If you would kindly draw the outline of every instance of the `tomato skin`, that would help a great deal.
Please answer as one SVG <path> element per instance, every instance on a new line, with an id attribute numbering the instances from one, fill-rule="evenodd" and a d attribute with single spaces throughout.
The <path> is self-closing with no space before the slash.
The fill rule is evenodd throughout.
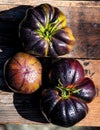
<path id="1" fill-rule="evenodd" d="M 78 98 L 71 97 L 68 99 L 63 99 L 63 98 L 59 96 L 59 94 L 58 90 L 52 89 L 47 89 L 42 92 L 41 103 L 41 109 L 47 120 L 52 123 L 56 125 L 62 126 L 64 127 L 68 127 L 72 126 L 81 120 L 87 115 L 88 109 L 88 108 L 85 102 L 83 101 L 78 100 Z"/>
<path id="2" fill-rule="evenodd" d="M 37 58 L 33 57 L 33 56 L 23 52 L 19 52 L 17 53 L 12 57 L 5 62 L 4 69 L 4 76 L 5 82 L 9 88 L 13 91 L 17 93 L 28 94 L 30 94 L 34 92 L 39 89 L 42 83 L 42 68 L 41 64 Z"/>
<path id="3" fill-rule="evenodd" d="M 76 87 L 74 88 L 79 89 L 80 89 L 80 92 L 79 93 L 75 93 L 72 95 L 78 97 L 88 103 L 92 101 L 96 94 L 96 91 L 95 86 L 92 80 L 86 77 L 87 78 L 85 78 L 82 80 L 77 84 L 76 83 Z"/>
<path id="4" fill-rule="evenodd" d="M 22 39 L 24 50 L 27 52 L 33 54 L 37 56 L 45 56 L 55 57 L 69 53 L 72 49 L 75 42 L 75 39 L 72 32 L 70 28 L 67 27 L 66 22 L 66 17 L 61 10 L 48 4 L 42 4 L 33 8 L 28 9 L 25 17 L 22 21 L 19 28 L 19 34 L 21 41 Z"/>
<path id="5" fill-rule="evenodd" d="M 86 102 L 91 102 L 95 96 L 96 95 L 96 91 L 95 86 L 93 82 L 90 78 L 85 77 L 84 70 L 82 66 L 79 62 L 78 60 L 72 59 L 68 59 L 65 58 L 61 59 L 57 60 L 59 61 L 55 61 L 51 68 L 49 75 L 50 81 L 52 85 L 53 86 L 57 86 L 58 84 L 59 79 L 58 81 L 59 78 L 60 80 L 63 85 L 63 87 L 68 88 L 75 88 L 76 90 L 80 89 L 80 92 L 79 93 L 75 93 L 71 94 L 78 97 L 79 98 L 80 98 Z"/>
<path id="6" fill-rule="evenodd" d="M 66 87 L 69 85 L 74 84 L 83 79 L 85 74 L 84 75 L 84 70 L 82 66 L 78 61 L 74 59 L 70 59 L 62 58 L 63 59 L 58 59 L 58 60 L 54 62 L 51 68 L 49 75 L 50 80 L 53 86 L 59 85 L 58 84 L 58 79 L 60 79 L 60 80 L 65 88 Z"/>
<path id="7" fill-rule="evenodd" d="M 64 59 L 59 59 L 56 61 L 54 61 L 49 73 L 49 77 L 51 85 L 49 89 L 47 89 L 43 90 L 41 98 L 41 109 L 44 115 L 48 121 L 54 124 L 65 127 L 69 127 L 74 125 L 80 121 L 86 116 L 88 112 L 88 108 L 87 103 L 91 102 L 94 98 L 96 94 L 96 91 L 95 86 L 93 82 L 90 78 L 85 77 L 84 70 L 82 66 L 77 60 L 73 59 L 68 59 L 62 58 Z"/>

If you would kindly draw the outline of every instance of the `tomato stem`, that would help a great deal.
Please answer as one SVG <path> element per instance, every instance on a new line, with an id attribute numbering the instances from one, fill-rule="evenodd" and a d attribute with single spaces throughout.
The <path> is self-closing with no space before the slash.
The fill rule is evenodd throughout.
<path id="1" fill-rule="evenodd" d="M 37 30 L 37 31 L 41 37 L 45 38 L 46 41 L 50 41 L 51 37 L 55 34 L 57 30 L 59 30 L 58 26 L 59 24 L 58 20 L 56 20 L 56 21 L 52 23 L 48 22 L 47 21 L 45 28 L 44 26 L 40 24 L 40 30 Z"/>
<path id="2" fill-rule="evenodd" d="M 73 87 L 70 88 L 69 86 L 65 87 L 63 85 L 61 81 L 60 82 L 60 78 L 58 81 L 58 85 L 54 87 L 59 90 L 60 94 L 61 97 L 65 99 L 67 99 L 74 93 L 79 93 L 81 89 L 76 89 L 74 84 L 73 86 L 71 85 Z"/>

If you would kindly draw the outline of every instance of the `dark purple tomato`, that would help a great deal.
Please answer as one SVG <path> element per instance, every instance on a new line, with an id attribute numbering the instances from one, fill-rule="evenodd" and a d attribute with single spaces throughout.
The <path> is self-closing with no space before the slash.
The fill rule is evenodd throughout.
<path id="1" fill-rule="evenodd" d="M 66 17 L 63 12 L 59 9 L 48 4 L 42 4 L 33 8 L 28 9 L 28 10 L 25 17 L 21 22 L 19 31 L 20 37 L 23 43 L 23 46 L 26 52 L 36 55 L 41 56 L 48 56 L 55 57 L 69 53 L 72 50 L 75 39 L 72 33 L 71 29 L 66 26 Z"/>
<path id="2" fill-rule="evenodd" d="M 56 61 L 55 61 L 52 66 L 49 75 L 51 86 L 49 89 L 45 89 L 42 93 L 41 100 L 41 109 L 43 113 L 43 114 L 49 122 L 50 122 L 57 125 L 67 127 L 72 126 L 82 120 L 87 114 L 88 110 L 87 103 L 91 102 L 95 96 L 96 92 L 95 86 L 92 80 L 84 76 L 84 70 L 82 66 L 77 60 L 73 59 L 60 59 Z"/>
<path id="3" fill-rule="evenodd" d="M 52 89 L 46 89 L 42 92 L 41 103 L 41 109 L 43 114 L 49 122 L 53 123 L 54 124 L 59 126 L 68 127 L 72 126 L 81 120 L 86 116 L 88 112 L 88 108 L 85 102 L 81 100 L 79 100 L 79 99 L 72 96 L 68 97 L 69 98 L 64 97 L 59 90 L 51 88 Z"/>
<path id="4" fill-rule="evenodd" d="M 84 70 L 82 66 L 78 61 L 74 59 L 70 59 L 62 58 L 63 59 L 58 59 L 58 60 L 54 62 L 51 68 L 49 75 L 50 80 L 53 85 L 53 86 L 58 85 L 58 80 L 59 78 L 65 88 L 67 86 L 73 84 L 74 84 L 79 81 L 83 79 L 84 77 Z"/>

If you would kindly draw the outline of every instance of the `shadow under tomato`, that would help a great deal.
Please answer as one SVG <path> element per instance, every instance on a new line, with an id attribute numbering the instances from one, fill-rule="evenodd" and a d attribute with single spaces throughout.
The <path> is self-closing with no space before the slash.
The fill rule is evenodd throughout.
<path id="1" fill-rule="evenodd" d="M 13 98 L 13 102 L 15 107 L 17 111 L 22 117 L 31 121 L 37 122 L 40 123 L 48 123 L 42 114 L 40 107 L 40 101 L 41 91 L 40 89 L 38 90 L 32 94 L 28 95 L 14 93 Z"/>
<path id="2" fill-rule="evenodd" d="M 39 60 L 41 64 L 43 69 L 42 70 L 42 85 L 37 91 L 32 94 L 25 95 L 23 94 L 14 93 L 13 98 L 13 102 L 16 109 L 19 114 L 24 118 L 34 122 L 43 123 L 48 123 L 44 116 L 43 115 L 40 108 L 40 102 L 42 90 L 49 87 L 49 84 L 48 73 L 50 69 L 51 65 L 52 58 L 46 58 L 38 57 L 38 61 Z"/>
<path id="3" fill-rule="evenodd" d="M 0 12 L 0 90 L 3 91 L 12 92 L 7 86 L 4 79 L 4 65 L 6 61 L 7 60 L 11 57 L 17 52 L 19 51 L 23 51 L 23 49 L 21 45 L 21 41 L 19 38 L 18 33 L 19 29 L 19 25 L 21 21 L 24 17 L 27 9 L 33 6 L 27 5 L 20 5 L 22 6 L 15 7 L 8 10 L 5 10 Z M 43 116 L 40 109 L 40 99 L 41 89 L 33 94 L 29 95 L 18 94 L 14 93 L 13 98 L 13 102 L 15 106 L 16 109 L 21 116 L 26 119 L 33 121 L 45 123 L 47 122 L 45 118 Z M 47 69 L 43 70 L 44 73 L 43 77 L 43 81 L 45 85 L 43 86 L 48 86 L 47 79 L 47 77 L 44 77 L 44 75 L 47 75 L 48 69 L 50 66 L 49 61 L 48 66 L 45 61 L 45 60 L 43 61 L 41 57 L 41 62 L 44 67 L 45 64 L 46 68 Z"/>
<path id="4" fill-rule="evenodd" d="M 1 11 L 0 14 L 0 90 L 5 91 L 10 91 L 8 87 L 6 85 L 4 79 L 4 64 L 6 61 L 8 59 L 13 56 L 16 52 L 21 51 L 23 51 L 21 44 L 21 40 L 20 40 L 18 35 L 19 27 L 20 22 L 21 22 L 25 15 L 27 9 L 33 6 L 27 5 L 22 5 L 20 6 L 19 6 L 12 8 L 8 10 Z"/>
<path id="5" fill-rule="evenodd" d="M 33 6 L 26 5 L 22 5 L 20 6 L 19 6 L 12 8 L 8 10 L 1 11 L 0 14 L 0 47 L 1 45 L 4 46 L 8 46 L 15 47 L 15 49 L 19 48 L 21 47 L 20 42 L 21 42 L 19 38 L 19 25 L 22 20 L 25 16 L 26 10 L 31 7 Z"/>

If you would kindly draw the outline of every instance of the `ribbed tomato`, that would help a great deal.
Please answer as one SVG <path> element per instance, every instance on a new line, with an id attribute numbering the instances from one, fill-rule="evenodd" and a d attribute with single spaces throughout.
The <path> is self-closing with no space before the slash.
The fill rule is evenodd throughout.
<path id="1" fill-rule="evenodd" d="M 85 77 L 84 72 L 84 70 L 82 66 L 77 60 L 71 59 L 62 59 L 57 61 L 56 61 L 52 66 L 49 77 L 50 77 L 51 87 L 51 88 L 43 90 L 41 100 L 41 109 L 43 113 L 43 114 L 47 119 L 50 122 L 54 124 L 66 127 L 72 126 L 81 120 L 87 115 L 88 109 L 87 103 L 91 102 L 95 96 L 96 92 L 94 83 L 93 82 L 90 78 Z"/>
<path id="2" fill-rule="evenodd" d="M 42 83 L 42 68 L 41 64 L 37 58 L 33 57 L 33 56 L 26 53 L 20 52 L 17 53 L 11 58 L 7 60 L 4 66 L 4 75 L 6 83 L 9 88 L 15 92 L 26 94 L 30 94 L 34 92 L 38 89 L 39 89 Z"/>
<path id="3" fill-rule="evenodd" d="M 33 8 L 28 9 L 28 10 L 25 17 L 21 22 L 19 32 L 21 40 L 22 40 L 24 49 L 29 53 L 40 56 L 50 56 L 55 57 L 61 55 L 63 55 L 69 53 L 73 46 L 75 39 L 72 33 L 71 29 L 66 26 L 66 17 L 63 12 L 59 9 L 48 4 L 42 4 Z"/>

